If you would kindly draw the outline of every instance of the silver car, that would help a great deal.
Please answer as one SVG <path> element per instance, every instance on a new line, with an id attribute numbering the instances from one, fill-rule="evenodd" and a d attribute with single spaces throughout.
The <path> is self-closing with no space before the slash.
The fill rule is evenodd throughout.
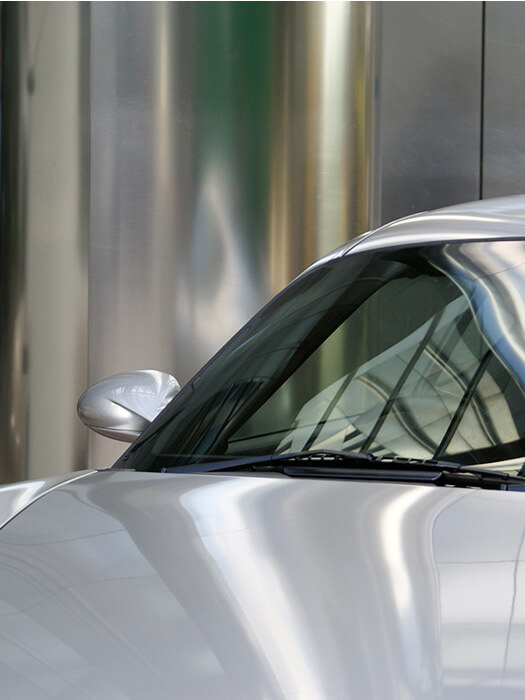
<path id="1" fill-rule="evenodd" d="M 105 435 L 135 441 L 113 467 L 0 488 L 0 696 L 7 698 L 106 698 L 261 699 L 522 698 L 525 686 L 525 197 L 469 204 L 409 217 L 358 238 L 312 266 L 272 300 L 180 392 L 174 379 L 153 370 L 116 376 L 90 388 L 78 403 L 84 422 Z"/>

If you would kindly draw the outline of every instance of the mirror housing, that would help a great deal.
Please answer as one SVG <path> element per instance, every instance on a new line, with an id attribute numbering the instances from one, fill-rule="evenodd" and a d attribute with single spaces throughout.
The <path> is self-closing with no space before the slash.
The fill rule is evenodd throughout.
<path id="1" fill-rule="evenodd" d="M 86 426 L 102 435 L 122 441 L 133 442 L 149 425 L 174 397 L 180 389 L 178 381 L 167 373 L 155 370 L 137 370 L 111 376 L 96 383 L 90 387 L 80 396 L 77 406 L 77 413 Z"/>

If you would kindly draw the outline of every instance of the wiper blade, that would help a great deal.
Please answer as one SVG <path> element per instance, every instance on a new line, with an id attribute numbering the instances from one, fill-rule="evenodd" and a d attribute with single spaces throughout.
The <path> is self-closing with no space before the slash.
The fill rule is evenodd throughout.
<path id="1" fill-rule="evenodd" d="M 270 454 L 257 456 L 243 457 L 225 461 L 204 463 L 178 467 L 166 467 L 161 469 L 162 472 L 173 473 L 188 472 L 192 473 L 201 472 L 210 472 L 233 471 L 248 469 L 256 471 L 281 471 L 280 467 L 296 464 L 305 465 L 335 463 L 346 466 L 367 464 L 377 461 L 375 457 L 369 454 L 328 450 L 317 450 L 315 451 L 307 451 L 277 454 Z"/>
<path id="2" fill-rule="evenodd" d="M 486 469 L 479 467 L 466 467 L 456 463 L 430 459 L 394 457 L 378 457 L 369 453 L 361 453 L 330 450 L 317 450 L 278 454 L 273 454 L 216 462 L 175 467 L 165 467 L 160 471 L 170 473 L 211 473 L 249 471 L 258 473 L 277 472 L 291 477 L 326 478 L 339 478 L 360 480 L 403 481 L 414 483 L 430 483 L 441 486 L 454 486 L 506 490 L 512 485 L 525 489 L 525 477 L 515 476 L 505 472 Z"/>

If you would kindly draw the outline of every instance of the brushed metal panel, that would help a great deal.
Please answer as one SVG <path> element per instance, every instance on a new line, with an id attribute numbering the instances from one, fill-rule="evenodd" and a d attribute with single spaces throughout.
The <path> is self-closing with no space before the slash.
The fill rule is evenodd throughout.
<path id="1" fill-rule="evenodd" d="M 382 7 L 382 24 L 381 61 L 379 70 L 381 99 L 380 113 L 381 219 L 383 223 L 418 211 L 450 205 L 479 198 L 481 95 L 482 2 L 383 2 Z"/>
<path id="2" fill-rule="evenodd" d="M 372 3 L 122 3 L 92 4 L 91 100 L 92 107 L 90 279 L 89 296 L 89 378 L 91 383 L 114 373 L 143 368 L 156 368 L 173 374 L 184 383 L 261 304 L 316 258 L 370 227 L 374 177 L 372 168 L 375 11 Z M 90 464 L 107 464 L 121 450 L 94 436 L 90 445 Z"/>
<path id="3" fill-rule="evenodd" d="M 485 22 L 484 121 L 483 146 L 483 197 L 492 197 L 525 192 L 525 38 L 525 4 L 518 2 L 487 2 Z"/>
<path id="4" fill-rule="evenodd" d="M 3 205 L 2 268 L 6 273 L 1 290 L 2 309 L 0 411 L 0 481 L 65 473 L 85 465 L 86 437 L 75 416 L 76 400 L 86 381 L 87 307 L 87 212 L 89 111 L 86 67 L 88 8 L 80 3 L 11 3 L 3 6 L 3 118 L 2 187 Z"/>

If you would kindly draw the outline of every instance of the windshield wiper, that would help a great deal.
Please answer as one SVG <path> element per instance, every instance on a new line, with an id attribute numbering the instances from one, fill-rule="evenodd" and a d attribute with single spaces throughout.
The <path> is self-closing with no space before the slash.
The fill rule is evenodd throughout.
<path id="1" fill-rule="evenodd" d="M 326 450 L 318 450 L 279 454 L 274 454 L 216 462 L 175 467 L 165 467 L 160 470 L 167 473 L 210 473 L 231 472 L 280 473 L 290 477 L 325 478 L 333 478 L 421 483 L 428 483 L 440 486 L 474 487 L 488 489 L 506 490 L 511 486 L 525 489 L 525 477 L 515 476 L 505 472 L 486 469 L 479 467 L 463 466 L 456 463 L 430 459 L 394 457 L 377 457 L 369 453 L 362 453 Z"/>

